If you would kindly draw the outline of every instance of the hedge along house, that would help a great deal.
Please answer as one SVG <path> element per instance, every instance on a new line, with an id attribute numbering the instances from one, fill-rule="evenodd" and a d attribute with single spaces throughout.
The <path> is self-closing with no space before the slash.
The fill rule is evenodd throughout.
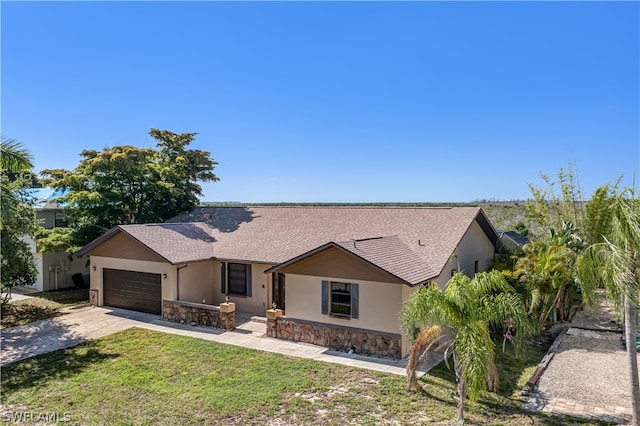
<path id="1" fill-rule="evenodd" d="M 227 299 L 235 304 L 237 311 L 261 315 L 268 311 L 268 336 L 308 342 L 363 353 L 394 357 L 405 356 L 409 350 L 408 340 L 401 334 L 399 316 L 402 305 L 419 286 L 432 281 L 443 287 L 456 270 L 470 275 L 488 269 L 492 262 L 498 236 L 481 209 L 470 207 L 436 208 L 256 207 L 200 207 L 163 224 L 131 225 L 118 226 L 86 246 L 78 254 L 90 255 L 91 286 L 96 304 L 153 312 L 171 319 L 177 305 L 198 311 L 221 305 Z M 192 319 L 201 322 L 202 317 L 195 313 Z"/>

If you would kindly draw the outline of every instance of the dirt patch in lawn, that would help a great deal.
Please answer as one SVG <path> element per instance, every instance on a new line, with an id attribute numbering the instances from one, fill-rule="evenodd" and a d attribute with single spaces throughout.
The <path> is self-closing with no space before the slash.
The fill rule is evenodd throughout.
<path id="1" fill-rule="evenodd" d="M 88 303 L 88 289 L 70 289 L 48 292 L 34 293 L 27 299 L 11 302 L 2 307 L 0 318 L 0 327 L 2 329 L 26 324 L 35 321 L 53 317 L 63 314 L 60 309 L 68 306 L 85 303 Z"/>

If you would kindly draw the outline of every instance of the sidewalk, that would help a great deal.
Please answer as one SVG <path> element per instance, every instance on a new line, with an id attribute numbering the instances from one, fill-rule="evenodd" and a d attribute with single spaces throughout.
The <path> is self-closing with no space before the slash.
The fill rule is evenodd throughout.
<path id="1" fill-rule="evenodd" d="M 0 356 L 0 367 L 41 354 L 74 346 L 82 342 L 95 339 L 134 327 L 191 337 L 280 354 L 352 366 L 400 375 L 405 375 L 406 359 L 398 360 L 385 359 L 334 351 L 324 347 L 308 344 L 264 337 L 266 325 L 249 319 L 240 319 L 235 331 L 229 332 L 224 330 L 180 324 L 167 321 L 156 315 L 113 308 L 95 307 L 66 308 L 73 313 L 2 330 L 0 341 L 2 349 Z"/>
<path id="2" fill-rule="evenodd" d="M 11 293 L 9 300 L 9 302 L 11 302 L 29 299 L 32 297 L 26 294 L 16 293 L 15 291 Z M 7 293 L 1 293 L 0 297 L 4 298 L 6 294 Z"/>

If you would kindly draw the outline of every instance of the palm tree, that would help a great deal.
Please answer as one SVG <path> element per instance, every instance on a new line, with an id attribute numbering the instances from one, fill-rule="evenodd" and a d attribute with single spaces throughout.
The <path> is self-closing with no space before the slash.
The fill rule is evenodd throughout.
<path id="1" fill-rule="evenodd" d="M 33 166 L 33 157 L 24 147 L 22 143 L 14 139 L 2 136 L 0 142 L 0 169 L 2 173 L 2 178 L 0 182 L 1 203 L 0 204 L 2 219 L 1 227 L 5 220 L 15 214 L 16 206 L 20 201 L 16 193 L 9 188 L 7 184 L 8 179 L 5 176 L 7 172 L 16 173 L 30 170 Z"/>
<path id="2" fill-rule="evenodd" d="M 14 179 L 19 172 L 29 171 L 33 166 L 33 159 L 30 153 L 24 148 L 22 144 L 14 139 L 0 137 L 0 191 L 1 195 L 0 202 L 0 225 L 2 248 L 0 255 L 2 262 L 0 288 L 5 294 L 0 301 L 0 305 L 7 303 L 11 296 L 11 290 L 14 285 L 24 285 L 34 282 L 36 278 L 36 269 L 28 245 L 19 238 L 24 235 L 24 228 L 15 224 L 24 223 L 27 218 L 20 209 L 22 200 L 19 194 L 20 189 L 9 175 L 13 174 Z"/>
<path id="3" fill-rule="evenodd" d="M 557 320 L 556 312 L 560 314 L 560 320 L 566 320 L 570 315 L 571 309 L 577 296 L 581 294 L 580 284 L 575 278 L 576 272 L 575 267 L 576 255 L 585 248 L 585 244 L 581 238 L 576 235 L 576 229 L 572 222 L 563 222 L 559 230 L 551 229 L 548 234 L 525 245 L 524 250 L 525 256 L 518 259 L 516 266 L 519 278 L 527 290 L 529 311 L 542 325 L 553 312 L 552 322 Z"/>
<path id="4" fill-rule="evenodd" d="M 514 324 L 518 343 L 522 343 L 524 338 L 533 334 L 534 328 L 529 320 L 523 300 L 507 282 L 504 276 L 498 271 L 478 273 L 472 280 L 461 273 L 454 274 L 443 291 L 434 283 L 420 288 L 407 302 L 402 312 L 403 328 L 416 337 L 412 349 L 407 368 L 408 381 L 407 388 L 418 386 L 415 374 L 416 368 L 435 350 L 445 345 L 452 352 L 458 389 L 459 399 L 457 410 L 459 424 L 464 423 L 464 402 L 466 395 L 471 400 L 477 399 L 487 388 L 487 383 L 492 381 L 497 386 L 497 373 L 494 362 L 494 343 L 491 338 L 490 328 L 504 327 L 504 323 L 511 318 Z M 417 332 L 424 327 L 423 332 Z"/>
<path id="5" fill-rule="evenodd" d="M 634 425 L 638 425 L 640 420 L 640 389 L 638 373 L 636 341 L 638 296 L 640 288 L 640 200 L 633 189 L 626 189 L 613 198 L 609 207 L 610 220 L 606 234 L 602 235 L 602 241 L 591 245 L 579 256 L 577 264 L 579 279 L 583 286 L 588 285 L 593 296 L 597 286 L 603 286 L 608 298 L 620 312 L 621 302 L 624 307 L 625 329 L 625 337 L 629 366 L 629 371 L 632 400 L 632 420 Z"/>
<path id="6" fill-rule="evenodd" d="M 530 294 L 529 307 L 529 313 L 534 314 L 541 324 L 548 318 L 567 286 L 573 278 L 572 261 L 575 257 L 574 251 L 555 243 L 548 238 L 544 238 L 525 245 L 525 256 L 517 260 L 516 269 L 521 272 L 520 279 L 526 286 Z"/>

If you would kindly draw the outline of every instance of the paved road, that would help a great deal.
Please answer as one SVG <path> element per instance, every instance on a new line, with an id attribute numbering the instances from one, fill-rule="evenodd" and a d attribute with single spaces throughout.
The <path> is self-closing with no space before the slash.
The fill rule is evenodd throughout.
<path id="1" fill-rule="evenodd" d="M 85 341 L 100 338 L 133 327 L 138 327 L 163 332 L 194 337 L 217 342 L 299 357 L 316 359 L 322 361 L 354 366 L 401 375 L 405 375 L 406 359 L 397 361 L 333 351 L 325 347 L 302 343 L 264 337 L 266 324 L 250 321 L 248 317 L 237 315 L 236 331 L 230 332 L 218 329 L 185 325 L 169 322 L 156 315 L 142 313 L 114 308 L 96 307 L 81 307 L 76 309 L 68 308 L 72 313 L 3 330 L 0 337 L 2 351 L 0 357 L 0 366 L 10 364 L 40 354 L 71 347 Z"/>

